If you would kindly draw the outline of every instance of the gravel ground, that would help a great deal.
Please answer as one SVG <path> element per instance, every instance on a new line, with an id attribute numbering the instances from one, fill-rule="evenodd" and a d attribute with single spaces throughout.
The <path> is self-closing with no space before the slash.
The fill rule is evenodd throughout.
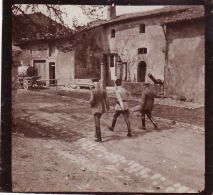
<path id="1" fill-rule="evenodd" d="M 138 128 L 140 124 L 140 116 L 134 116 L 132 112 L 130 115 L 133 136 L 130 138 L 126 136 L 127 132 L 126 125 L 123 120 L 123 116 L 118 118 L 114 132 L 109 131 L 107 127 L 112 122 L 113 111 L 103 115 L 101 119 L 102 139 L 103 143 L 96 143 L 94 140 L 94 121 L 89 104 L 89 90 L 66 90 L 51 88 L 53 89 L 35 90 L 19 90 L 18 93 L 17 105 L 19 109 L 14 122 L 15 125 L 12 134 L 12 178 L 13 192 L 84 192 L 114 192 L 139 193 L 144 192 L 163 193 L 194 192 L 202 191 L 204 187 L 204 164 L 205 160 L 204 145 L 204 133 L 199 131 L 199 129 L 193 129 L 192 125 L 203 124 L 203 108 L 192 109 L 184 108 L 179 108 L 156 104 L 153 114 L 159 126 L 159 130 L 154 130 L 152 124 L 147 120 L 147 131 L 143 131 Z M 110 96 L 110 105 L 113 109 L 116 100 L 115 98 Z M 138 105 L 138 101 L 131 100 L 130 104 L 131 109 Z M 177 125 L 182 121 L 186 121 L 188 126 L 184 127 Z M 175 116 L 175 121 L 170 119 Z"/>
<path id="2" fill-rule="evenodd" d="M 172 123 L 181 122 L 196 125 L 202 127 L 204 127 L 204 105 L 199 103 L 186 102 L 173 100 L 168 98 L 165 99 L 161 98 L 155 98 L 155 106 L 153 112 L 153 116 L 164 118 L 171 120 Z M 78 101 L 89 101 L 89 98 L 90 90 L 86 89 L 73 89 L 68 87 L 64 87 L 62 88 L 58 88 L 56 93 L 56 89 L 51 89 L 51 92 L 63 96 L 65 96 L 82 99 Z M 113 87 L 109 87 L 108 89 L 107 87 L 107 93 L 109 97 L 110 101 L 110 107 L 114 107 L 116 100 L 115 96 L 114 89 Z M 133 110 L 133 108 L 139 105 L 141 95 L 135 95 L 133 94 L 129 103 L 130 107 L 130 110 Z"/>
<path id="3" fill-rule="evenodd" d="M 193 109 L 205 107 L 203 103 L 193 102 L 179 101 L 174 99 L 168 98 L 155 98 L 155 104 L 170 106 L 175 107 L 184 108 Z M 59 88 L 58 87 L 59 91 L 78 91 L 82 93 L 90 93 L 90 90 L 86 89 L 74 89 L 70 87 L 63 87 Z M 107 87 L 106 90 L 109 97 L 115 97 L 115 91 L 114 87 Z M 131 100 L 136 101 L 140 101 L 141 95 L 132 94 Z"/>

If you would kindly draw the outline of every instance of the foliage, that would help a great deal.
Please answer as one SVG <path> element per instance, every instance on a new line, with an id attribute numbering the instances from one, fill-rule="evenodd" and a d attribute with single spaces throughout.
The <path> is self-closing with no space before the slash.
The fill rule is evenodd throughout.
<path id="1" fill-rule="evenodd" d="M 73 29 L 70 29 L 66 23 L 65 25 L 65 20 L 68 16 L 63 6 L 59 5 L 42 4 L 12 4 L 12 32 L 13 42 L 21 44 L 28 43 L 32 42 L 36 40 L 43 40 L 48 41 L 57 40 L 57 45 L 64 48 L 61 48 L 66 51 L 71 50 L 83 40 L 84 32 L 88 31 L 92 27 L 88 24 L 82 25 L 81 26 L 77 18 L 72 19 Z M 91 20 L 100 20 L 102 14 L 101 10 L 104 6 L 83 6 L 79 6 L 82 10 L 83 14 Z M 69 46 L 64 47 L 62 42 L 67 39 L 72 40 Z"/>

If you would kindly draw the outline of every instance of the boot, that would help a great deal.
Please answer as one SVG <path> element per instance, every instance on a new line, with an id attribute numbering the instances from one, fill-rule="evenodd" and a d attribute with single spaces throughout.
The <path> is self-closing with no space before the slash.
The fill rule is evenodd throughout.
<path id="1" fill-rule="evenodd" d="M 95 136 L 95 138 L 99 138 L 99 133 L 96 127 L 95 134 L 94 138 Z"/>
<path id="2" fill-rule="evenodd" d="M 128 132 L 127 136 L 130 137 L 132 136 L 131 131 L 131 126 L 129 121 L 128 120 L 127 125 Z"/>
<path id="3" fill-rule="evenodd" d="M 109 126 L 108 125 L 108 129 L 112 131 L 114 131 L 114 128 Z"/>
<path id="4" fill-rule="evenodd" d="M 157 124 L 156 123 L 153 118 L 154 117 L 150 117 L 150 119 L 154 126 L 154 129 L 157 130 L 158 128 Z"/>
<path id="5" fill-rule="evenodd" d="M 95 141 L 98 142 L 102 142 L 101 134 L 101 130 L 99 129 L 96 130 L 95 139 L 96 137 Z"/>
<path id="6" fill-rule="evenodd" d="M 114 131 L 114 128 L 116 123 L 116 119 L 113 118 L 112 125 L 107 127 L 112 131 Z"/>
<path id="7" fill-rule="evenodd" d="M 145 130 L 146 130 L 145 123 L 145 119 L 142 119 L 142 127 L 140 127 L 140 129 Z"/>
<path id="8" fill-rule="evenodd" d="M 98 142 L 102 142 L 102 139 L 100 138 L 96 138 L 95 141 Z"/>

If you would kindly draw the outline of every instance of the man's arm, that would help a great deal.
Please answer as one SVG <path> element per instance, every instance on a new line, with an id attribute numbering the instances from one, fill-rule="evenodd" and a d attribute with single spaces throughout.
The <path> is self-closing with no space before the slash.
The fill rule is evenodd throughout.
<path id="1" fill-rule="evenodd" d="M 90 103 L 91 107 L 93 107 L 95 103 L 95 98 L 93 92 L 91 90 L 90 99 Z"/>
<path id="2" fill-rule="evenodd" d="M 141 101 L 140 110 L 143 110 L 145 103 L 146 94 L 144 92 L 142 95 Z"/>
<path id="3" fill-rule="evenodd" d="M 123 101 L 119 92 L 117 91 L 116 90 L 116 94 L 117 100 L 118 100 L 120 105 L 123 110 L 124 110 L 124 108 Z"/>
<path id="4" fill-rule="evenodd" d="M 105 94 L 105 102 L 107 110 L 109 111 L 109 102 L 106 91 Z"/>

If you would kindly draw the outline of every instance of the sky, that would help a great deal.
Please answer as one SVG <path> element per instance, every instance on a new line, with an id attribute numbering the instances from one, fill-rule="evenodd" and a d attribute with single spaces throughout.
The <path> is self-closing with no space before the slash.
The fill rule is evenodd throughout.
<path id="1" fill-rule="evenodd" d="M 72 28 L 73 20 L 73 18 L 76 18 L 78 22 L 79 25 L 84 25 L 89 22 L 91 21 L 83 12 L 79 5 L 59 5 L 61 10 L 66 14 L 63 15 L 64 21 L 64 22 L 68 27 Z M 116 16 L 128 13 L 132 13 L 146 11 L 150 10 L 157 9 L 164 7 L 165 6 L 134 6 L 128 5 L 130 6 L 116 6 Z M 98 17 L 101 19 L 107 19 L 107 6 L 103 6 L 103 8 L 98 11 L 99 15 L 103 17 Z M 40 11 L 46 15 L 47 14 L 47 10 L 46 6 L 42 5 L 38 5 L 38 7 L 36 11 Z M 25 10 L 26 7 L 32 4 L 23 4 L 22 7 Z M 91 5 L 86 5 L 83 7 L 87 8 L 92 7 Z M 30 10 L 32 9 L 28 9 L 27 13 L 34 13 Z M 51 18 L 53 19 L 55 18 L 53 14 Z M 103 14 L 101 13 L 103 10 Z"/>
<path id="2" fill-rule="evenodd" d="M 63 7 L 64 11 L 67 13 L 67 17 L 65 19 L 65 23 L 70 27 L 72 27 L 72 21 L 73 17 L 76 17 L 78 19 L 79 23 L 80 24 L 84 24 L 90 21 L 83 13 L 80 7 L 71 5 L 67 5 Z M 145 11 L 156 9 L 158 9 L 163 7 L 165 6 L 116 6 L 116 16 L 128 13 L 140 12 Z M 103 18 L 101 19 L 106 19 L 107 17 L 107 7 L 104 7 L 103 10 Z"/>

